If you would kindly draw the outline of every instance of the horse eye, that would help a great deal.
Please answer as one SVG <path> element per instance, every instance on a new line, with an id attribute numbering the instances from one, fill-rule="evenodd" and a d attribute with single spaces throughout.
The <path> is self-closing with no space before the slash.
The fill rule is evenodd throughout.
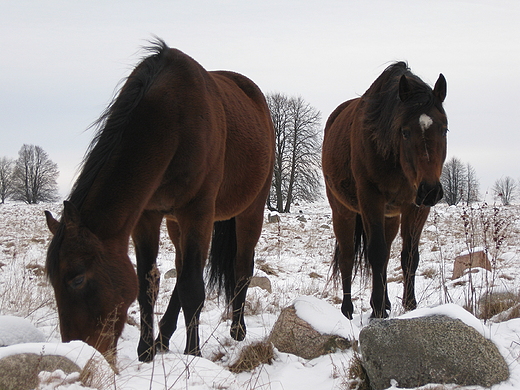
<path id="1" fill-rule="evenodd" d="M 78 289 L 83 287 L 85 283 L 86 279 L 84 274 L 80 274 L 69 281 L 69 284 L 72 289 Z"/>
<path id="2" fill-rule="evenodd" d="M 402 129 L 402 134 L 404 139 L 406 140 L 410 138 L 411 134 L 410 130 L 408 129 Z"/>

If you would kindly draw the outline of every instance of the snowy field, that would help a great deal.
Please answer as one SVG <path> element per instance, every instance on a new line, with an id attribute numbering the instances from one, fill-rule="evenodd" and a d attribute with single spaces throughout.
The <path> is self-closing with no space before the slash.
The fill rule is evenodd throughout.
<path id="1" fill-rule="evenodd" d="M 185 337 L 182 318 L 170 344 L 171 353 L 158 355 L 153 363 L 139 363 L 136 356 L 139 316 L 137 302 L 129 309 L 129 321 L 118 344 L 118 375 L 112 374 L 101 361 L 96 367 L 105 375 L 91 387 L 111 389 L 278 389 L 282 390 L 349 389 L 348 369 L 354 354 L 351 350 L 333 353 L 310 361 L 289 354 L 276 352 L 273 364 L 260 366 L 251 372 L 232 374 L 227 368 L 236 360 L 244 346 L 265 339 L 282 309 L 297 300 L 301 310 L 322 323 L 334 323 L 345 332 L 355 336 L 368 321 L 370 282 L 358 277 L 353 286 L 355 318 L 349 321 L 338 315 L 342 293 L 329 279 L 330 265 L 335 243 L 328 204 L 323 202 L 293 207 L 293 213 L 280 215 L 280 223 L 266 223 L 256 251 L 255 275 L 268 277 L 272 285 L 272 293 L 255 286 L 248 291 L 246 314 L 247 338 L 240 344 L 229 337 L 230 321 L 226 315 L 223 302 L 209 294 L 201 316 L 202 359 L 183 355 Z M 415 315 L 442 313 L 461 319 L 495 342 L 510 366 L 511 379 L 492 389 L 520 389 L 520 319 L 510 319 L 503 312 L 486 321 L 472 317 L 463 307 L 480 316 L 479 299 L 487 294 L 509 293 L 519 304 L 520 268 L 520 231 L 519 206 L 501 207 L 482 205 L 451 207 L 440 205 L 433 208 L 421 239 L 421 261 L 418 272 L 416 292 L 419 308 Z M 0 357 L 17 352 L 51 353 L 56 350 L 83 365 L 93 351 L 80 341 L 61 345 L 53 292 L 44 275 L 45 255 L 51 236 L 46 227 L 43 210 L 48 209 L 55 215 L 61 215 L 61 204 L 34 205 L 0 204 L 0 315 L 11 315 L 28 319 L 38 330 L 46 343 L 18 345 L 0 349 Z M 399 257 L 400 241 L 395 241 L 388 270 L 389 294 L 393 306 L 391 316 L 396 317 L 404 314 L 400 300 L 402 293 L 402 280 Z M 485 249 L 491 262 L 492 271 L 477 268 L 452 281 L 454 257 L 475 248 Z M 174 250 L 164 230 L 158 264 L 162 275 L 173 268 Z M 85 389 L 76 382 L 77 377 L 56 376 L 40 389 Z M 158 320 L 166 307 L 176 278 L 162 278 L 157 313 Z M 425 386 L 432 389 L 472 388 L 446 385 L 441 387 Z M 0 339 L 10 337 L 0 333 Z"/>

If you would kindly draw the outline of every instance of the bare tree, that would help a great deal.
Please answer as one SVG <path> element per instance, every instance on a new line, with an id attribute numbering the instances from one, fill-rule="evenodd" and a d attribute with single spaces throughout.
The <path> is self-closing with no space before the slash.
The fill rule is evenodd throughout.
<path id="1" fill-rule="evenodd" d="M 271 193 L 268 199 L 268 207 L 283 211 L 284 193 L 283 189 L 284 183 L 283 179 L 287 162 L 288 139 L 289 135 L 285 129 L 288 129 L 290 120 L 288 108 L 289 104 L 287 96 L 279 93 L 265 95 L 270 111 L 275 131 L 275 161 L 272 184 Z M 272 205 L 274 202 L 275 206 Z"/>
<path id="2" fill-rule="evenodd" d="M 276 157 L 271 195 L 268 201 L 271 208 L 273 201 L 276 205 L 276 209 L 281 212 L 290 212 L 290 208 L 293 203 L 299 200 L 313 201 L 319 197 L 320 179 L 320 146 L 319 131 L 321 123 L 321 113 L 300 97 L 290 98 L 283 94 L 278 93 L 266 95 L 275 129 L 276 139 Z"/>
<path id="3" fill-rule="evenodd" d="M 514 179 L 508 176 L 506 176 L 495 181 L 494 185 L 492 189 L 494 193 L 495 197 L 501 201 L 503 205 L 509 205 L 516 199 L 516 195 L 517 185 Z"/>
<path id="4" fill-rule="evenodd" d="M 444 195 L 444 200 L 450 205 L 456 205 L 464 199 L 464 194 L 467 189 L 467 175 L 466 168 L 459 158 L 453 157 L 446 162 L 445 162 L 441 176 L 441 183 L 443 187 Z"/>
<path id="5" fill-rule="evenodd" d="M 58 200 L 58 189 L 56 181 L 59 173 L 57 164 L 50 160 L 47 153 L 40 146 L 28 145 L 24 144 L 20 150 L 18 159 L 16 160 L 13 175 L 13 193 L 12 198 L 30 204 L 35 204 L 40 202 L 53 201 Z"/>
<path id="6" fill-rule="evenodd" d="M 0 160 L 0 203 L 4 204 L 7 198 L 11 196 L 13 189 L 13 169 L 14 165 L 13 160 L 3 156 Z"/>
<path id="7" fill-rule="evenodd" d="M 466 194 L 465 192 L 466 202 L 468 205 L 474 202 L 478 202 L 480 197 L 479 190 L 480 185 L 474 167 L 469 163 L 467 163 L 466 168 Z"/>

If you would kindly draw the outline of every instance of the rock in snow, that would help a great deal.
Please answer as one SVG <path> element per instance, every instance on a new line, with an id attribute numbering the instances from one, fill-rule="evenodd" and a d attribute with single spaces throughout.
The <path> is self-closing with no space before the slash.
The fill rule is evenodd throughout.
<path id="1" fill-rule="evenodd" d="M 435 316 L 407 319 L 376 320 L 361 330 L 359 341 L 363 364 L 369 378 L 372 389 L 376 390 L 388 388 L 394 380 L 399 387 L 412 388 L 432 383 L 467 385 L 479 385 L 487 388 L 510 378 L 508 366 L 497 347 L 472 327 L 465 324 L 460 320 L 441 315 Z"/>
<path id="2" fill-rule="evenodd" d="M 58 370 L 66 374 L 74 372 L 79 373 L 81 370 L 77 365 L 65 357 L 57 355 L 40 355 L 32 353 L 25 353 L 5 357 L 0 360 L 0 388 L 3 390 L 30 390 L 35 388 L 39 383 L 38 376 L 41 371 L 52 373 Z"/>
<path id="3" fill-rule="evenodd" d="M 308 359 L 313 359 L 325 354 L 350 348 L 354 337 L 349 330 L 350 322 L 337 310 L 327 303 L 316 298 L 308 296 L 299 298 L 290 306 L 283 309 L 270 334 L 269 340 L 279 351 L 293 354 Z"/>

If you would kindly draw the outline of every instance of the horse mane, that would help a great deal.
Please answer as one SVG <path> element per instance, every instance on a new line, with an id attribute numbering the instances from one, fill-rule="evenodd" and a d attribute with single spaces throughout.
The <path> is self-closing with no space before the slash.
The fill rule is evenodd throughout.
<path id="1" fill-rule="evenodd" d="M 111 157 L 112 153 L 120 143 L 125 129 L 132 112 L 137 106 L 152 84 L 164 65 L 165 54 L 169 48 L 163 40 L 156 38 L 145 50 L 149 55 L 143 59 L 127 79 L 115 97 L 98 119 L 90 127 L 97 128 L 96 133 L 86 152 L 81 165 L 81 172 L 73 187 L 69 199 L 79 210 L 82 206 L 99 172 Z"/>
<path id="2" fill-rule="evenodd" d="M 365 116 L 364 125 L 371 133 L 371 139 L 375 142 L 378 153 L 385 158 L 398 155 L 401 138 L 401 125 L 415 116 L 430 109 L 435 105 L 443 112 L 441 104 L 434 96 L 432 88 L 411 72 L 406 62 L 401 61 L 389 65 L 361 97 L 365 105 Z M 402 102 L 399 96 L 399 80 L 405 74 L 413 92 L 406 102 Z"/>
<path id="3" fill-rule="evenodd" d="M 80 174 L 73 187 L 69 199 L 79 210 L 83 204 L 99 172 L 111 157 L 112 153 L 120 143 L 126 126 L 133 110 L 135 109 L 162 69 L 165 63 L 164 58 L 169 47 L 161 39 L 157 38 L 144 50 L 150 55 L 146 56 L 130 75 L 115 97 L 102 114 L 90 127 L 97 128 L 96 133 L 83 159 Z M 60 224 L 48 248 L 46 264 L 46 271 L 49 279 L 52 283 L 59 274 L 59 259 L 58 252 L 64 237 L 64 225 Z"/>

